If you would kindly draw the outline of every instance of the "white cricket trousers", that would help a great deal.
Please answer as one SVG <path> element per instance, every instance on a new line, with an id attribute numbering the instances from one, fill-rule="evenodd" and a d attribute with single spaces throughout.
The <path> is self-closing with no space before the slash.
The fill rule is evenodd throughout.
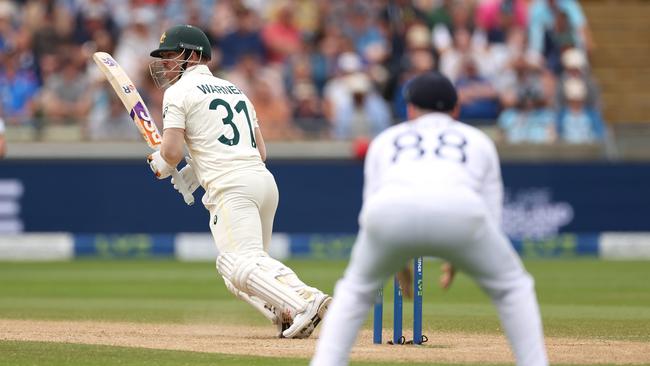
<path id="1" fill-rule="evenodd" d="M 373 303 L 378 290 L 388 278 L 402 268 L 411 259 L 418 256 L 433 256 L 443 258 L 473 278 L 489 296 L 498 310 L 500 319 L 519 366 L 544 366 L 548 365 L 539 310 L 532 278 L 525 270 L 519 258 L 509 242 L 489 217 L 485 205 L 476 193 L 468 189 L 453 187 L 446 189 L 429 188 L 425 190 L 386 188 L 377 193 L 365 204 L 361 218 L 361 228 L 344 276 L 336 285 L 333 302 L 325 318 L 311 366 L 339 366 L 348 364 L 350 351 Z"/>
<path id="2" fill-rule="evenodd" d="M 209 225 L 219 253 L 234 252 L 245 254 L 257 254 L 268 249 L 271 238 L 274 217 L 279 197 L 277 186 L 273 175 L 264 168 L 230 172 L 209 187 L 203 202 L 210 213 L 210 220 Z"/>

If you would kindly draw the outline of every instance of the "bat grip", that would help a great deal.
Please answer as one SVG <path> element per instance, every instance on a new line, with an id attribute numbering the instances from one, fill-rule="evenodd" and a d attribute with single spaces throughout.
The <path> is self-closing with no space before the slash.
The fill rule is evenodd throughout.
<path id="1" fill-rule="evenodd" d="M 180 175 L 178 171 L 174 169 L 171 174 L 174 179 L 175 184 L 179 187 L 178 188 L 179 192 L 181 193 L 186 204 L 190 206 L 194 204 L 194 197 L 189 191 L 185 181 L 184 180 Z"/>

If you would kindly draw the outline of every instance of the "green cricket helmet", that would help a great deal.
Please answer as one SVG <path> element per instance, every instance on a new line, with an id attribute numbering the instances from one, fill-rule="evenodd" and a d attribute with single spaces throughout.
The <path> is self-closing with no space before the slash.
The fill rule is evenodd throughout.
<path id="1" fill-rule="evenodd" d="M 196 51 L 201 54 L 201 58 L 205 60 L 211 60 L 211 45 L 205 33 L 200 29 L 191 25 L 177 25 L 168 29 L 161 35 L 160 40 L 159 47 L 150 53 L 151 56 L 157 58 L 161 58 L 160 52 L 171 51 L 181 52 L 184 50 L 189 50 Z"/>

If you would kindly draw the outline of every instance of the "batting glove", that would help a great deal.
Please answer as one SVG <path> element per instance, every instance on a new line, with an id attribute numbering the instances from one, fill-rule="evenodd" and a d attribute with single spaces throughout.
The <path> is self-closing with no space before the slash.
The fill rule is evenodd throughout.
<path id="1" fill-rule="evenodd" d="M 160 151 L 156 151 L 147 157 L 147 161 L 151 169 L 155 175 L 159 179 L 164 179 L 170 176 L 172 172 L 175 168 L 168 164 L 161 155 Z"/>
<path id="2" fill-rule="evenodd" d="M 192 165 L 193 161 L 190 156 L 185 158 L 187 164 L 179 171 L 180 178 L 184 181 L 188 190 L 190 194 L 193 194 L 200 184 L 197 176 Z M 171 181 L 175 190 L 179 191 L 179 187 L 177 183 L 173 177 Z"/>

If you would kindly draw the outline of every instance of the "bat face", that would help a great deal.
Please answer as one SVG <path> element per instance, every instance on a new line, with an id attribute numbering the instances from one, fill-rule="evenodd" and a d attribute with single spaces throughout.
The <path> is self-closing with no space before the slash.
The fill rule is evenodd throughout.
<path id="1" fill-rule="evenodd" d="M 142 126 L 141 131 L 146 142 L 151 146 L 157 147 L 161 144 L 162 138 L 155 124 L 152 120 L 148 111 L 145 105 L 139 100 L 130 111 L 129 113 L 136 125 Z"/>
<path id="2" fill-rule="evenodd" d="M 122 102 L 127 111 L 133 120 L 144 139 L 152 149 L 158 149 L 162 141 L 162 138 L 150 114 L 139 93 L 131 80 L 118 63 L 108 53 L 102 52 L 96 52 L 93 56 L 94 60 L 107 79 Z"/>

